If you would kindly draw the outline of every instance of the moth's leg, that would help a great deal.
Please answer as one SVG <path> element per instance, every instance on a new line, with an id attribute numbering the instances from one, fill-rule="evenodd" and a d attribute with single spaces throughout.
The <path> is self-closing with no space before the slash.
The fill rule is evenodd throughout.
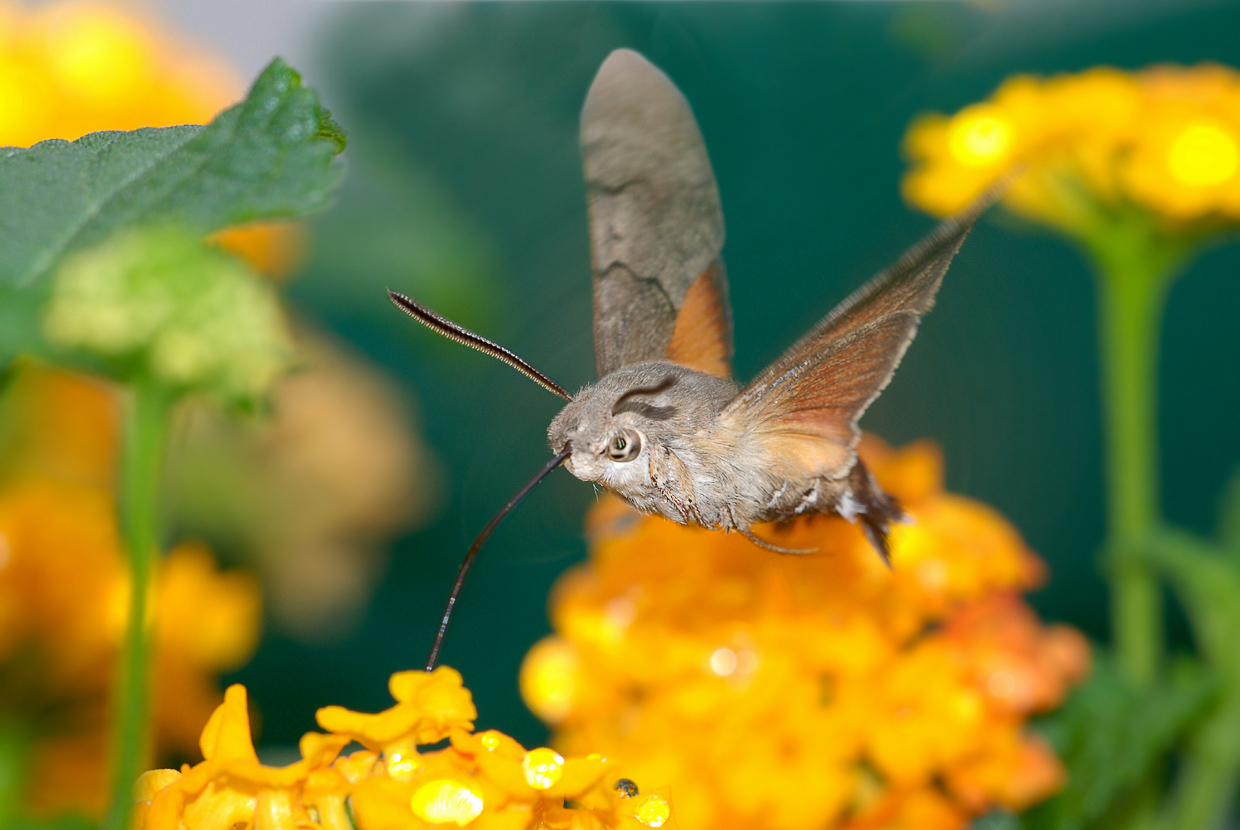
<path id="1" fill-rule="evenodd" d="M 651 457 L 651 474 L 652 482 L 659 491 L 665 501 L 672 505 L 684 518 L 684 523 L 705 524 L 696 505 L 696 493 L 691 475 L 683 461 L 665 447 L 657 446 Z"/>
<path id="2" fill-rule="evenodd" d="M 757 546 L 776 553 L 794 555 L 805 555 L 819 552 L 817 548 L 803 549 L 796 549 L 779 546 L 766 541 L 755 535 L 750 528 L 737 528 L 740 533 Z"/>
<path id="3" fill-rule="evenodd" d="M 657 490 L 662 501 L 675 510 L 681 517 L 681 523 L 685 522 L 688 518 L 681 502 L 677 497 L 673 488 L 669 486 L 666 464 L 667 449 L 656 444 L 651 451 L 649 466 L 651 485 Z"/>
<path id="4" fill-rule="evenodd" d="M 677 454 L 669 449 L 665 449 L 667 456 L 667 468 L 669 480 L 673 482 L 672 490 L 677 494 L 691 520 L 696 523 L 703 526 L 710 526 L 711 522 L 703 515 L 693 475 L 688 466 Z"/>

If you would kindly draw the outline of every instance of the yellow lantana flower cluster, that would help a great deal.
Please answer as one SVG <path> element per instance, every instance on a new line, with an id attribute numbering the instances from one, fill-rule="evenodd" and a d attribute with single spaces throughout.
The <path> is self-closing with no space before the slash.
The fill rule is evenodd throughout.
<path id="1" fill-rule="evenodd" d="M 111 495 L 101 489 L 60 484 L 25 482 L 0 491 L 0 669 L 7 691 L 0 708 L 0 717 L 24 724 L 34 737 L 25 807 L 39 815 L 73 809 L 97 816 L 103 808 L 108 705 L 116 662 L 125 629 L 130 582 L 119 547 Z M 216 676 L 245 662 L 256 648 L 259 626 L 258 584 L 244 574 L 219 572 L 210 553 L 198 545 L 180 545 L 162 561 L 153 586 L 154 697 L 153 728 L 160 755 L 185 755 L 193 751 L 198 728 L 219 700 Z"/>
<path id="2" fill-rule="evenodd" d="M 591 561 L 563 575 L 553 595 L 550 612 L 557 634 L 533 647 L 522 670 L 522 691 L 530 708 L 556 729 L 554 743 L 562 752 L 601 751 L 616 759 L 619 774 L 657 786 L 671 786 L 683 828 L 816 828 L 949 830 L 998 805 L 1018 811 L 1056 790 L 1064 772 L 1048 748 L 1024 729 L 1028 716 L 1055 706 L 1088 668 L 1088 646 L 1080 634 L 1064 626 L 1043 627 L 1017 594 L 1041 581 L 1044 569 L 1001 515 L 975 501 L 943 492 L 940 452 L 925 442 L 897 452 L 868 440 L 862 454 L 884 488 L 898 497 L 913 521 L 892 531 L 892 569 L 885 566 L 856 527 L 839 518 L 813 517 L 759 532 L 783 547 L 818 549 L 815 555 L 779 557 L 743 538 L 638 516 L 612 499 L 602 501 L 591 516 Z"/>
<path id="3" fill-rule="evenodd" d="M 1090 232 L 1097 210 L 1129 203 L 1145 208 L 1175 227 L 1196 222 L 1230 225 L 1240 221 L 1240 73 L 1219 65 L 1203 64 L 1193 67 L 1165 65 L 1130 73 L 1103 67 L 1044 79 L 1022 75 L 1007 79 L 988 100 L 966 107 L 951 117 L 935 113 L 916 120 L 905 137 L 905 151 L 913 166 L 902 181 L 908 201 L 934 214 L 945 215 L 961 209 L 1009 169 L 1025 170 L 1002 201 L 1013 212 L 1072 233 Z"/>
<path id="4" fill-rule="evenodd" d="M 202 762 L 194 766 L 148 772 L 137 782 L 135 830 L 206 830 L 252 826 L 268 830 L 415 830 L 443 825 L 468 826 L 477 830 L 641 830 L 674 826 L 668 797 L 656 792 L 642 794 L 630 780 L 611 783 L 609 762 L 598 754 L 567 759 L 547 747 L 527 751 L 509 736 L 495 731 L 473 732 L 476 710 L 458 671 L 442 666 L 433 672 L 411 671 L 394 674 L 388 685 L 397 705 L 377 714 L 356 713 L 334 705 L 318 711 L 317 722 L 327 733 L 307 733 L 300 742 L 302 760 L 280 769 L 260 764 L 251 739 L 244 686 L 233 685 L 201 734 Z M 366 748 L 341 758 L 340 752 L 355 740 Z M 446 741 L 445 748 L 421 752 L 417 747 Z"/>

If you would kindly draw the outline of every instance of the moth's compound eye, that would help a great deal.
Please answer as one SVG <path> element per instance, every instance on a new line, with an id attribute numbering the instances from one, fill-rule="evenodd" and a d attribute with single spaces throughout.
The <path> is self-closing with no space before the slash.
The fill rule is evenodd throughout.
<path id="1" fill-rule="evenodd" d="M 619 462 L 628 462 L 637 457 L 641 449 L 641 440 L 639 435 L 632 430 L 624 429 L 615 434 L 608 443 L 607 454 L 613 460 Z"/>

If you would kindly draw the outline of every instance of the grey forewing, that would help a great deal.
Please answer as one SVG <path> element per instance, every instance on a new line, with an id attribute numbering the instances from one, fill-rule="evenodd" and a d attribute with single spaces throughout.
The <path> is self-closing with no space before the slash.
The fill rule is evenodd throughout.
<path id="1" fill-rule="evenodd" d="M 718 190 L 702 136 L 687 101 L 667 76 L 634 51 L 618 50 L 609 55 L 592 84 L 582 114 L 581 139 L 586 182 L 594 278 L 594 323 L 596 358 L 600 378 L 622 366 L 665 358 L 678 313 L 694 280 L 719 258 L 724 238 L 724 225 Z"/>

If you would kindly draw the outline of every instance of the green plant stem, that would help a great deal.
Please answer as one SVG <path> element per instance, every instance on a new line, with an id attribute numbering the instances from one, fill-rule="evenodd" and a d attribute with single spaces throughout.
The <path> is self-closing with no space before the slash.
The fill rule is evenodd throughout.
<path id="1" fill-rule="evenodd" d="M 1156 528 L 1158 513 L 1155 400 L 1157 347 L 1157 326 L 1162 297 L 1162 288 L 1144 279 L 1125 279 L 1123 275 L 1106 275 L 1102 281 L 1103 383 L 1108 500 L 1108 544 L 1113 570 L 1112 631 L 1121 666 L 1130 679 L 1144 686 L 1154 681 L 1162 651 L 1162 606 L 1159 586 L 1150 570 L 1131 555 L 1131 549 Z"/>
<path id="2" fill-rule="evenodd" d="M 1161 235 L 1146 216 L 1132 214 L 1112 216 L 1088 241 L 1099 275 L 1099 315 L 1107 500 L 1107 560 L 1112 591 L 1112 640 L 1120 669 L 1135 686 L 1148 689 L 1156 683 L 1162 666 L 1164 649 L 1162 588 L 1152 569 L 1141 553 L 1145 543 L 1160 527 L 1157 412 L 1157 373 L 1162 309 L 1170 279 L 1187 249 L 1182 241 L 1172 241 Z M 1148 830 L 1156 825 L 1161 789 L 1156 782 L 1162 770 L 1156 770 L 1130 797 L 1129 819 L 1125 823 L 1130 830 Z"/>
<path id="3" fill-rule="evenodd" d="M 142 767 L 148 748 L 150 630 L 149 592 L 159 552 L 159 513 L 158 498 L 171 397 L 153 381 L 143 379 L 132 383 L 123 427 L 119 487 L 120 525 L 130 570 L 131 589 L 127 624 L 113 709 L 113 744 L 111 750 L 112 800 L 103 826 L 104 830 L 127 830 L 132 803 L 132 787 Z"/>
<path id="4" fill-rule="evenodd" d="M 1158 674 L 1163 652 L 1163 613 L 1160 587 L 1153 573 L 1136 551 L 1160 525 L 1156 426 L 1158 338 L 1166 289 L 1183 248 L 1159 239 L 1153 229 L 1142 223 L 1118 223 L 1112 226 L 1090 246 L 1099 270 L 1099 315 L 1108 506 L 1107 546 L 1112 582 L 1112 634 L 1121 669 L 1138 686 L 1150 686 Z"/>
<path id="5" fill-rule="evenodd" d="M 23 724 L 7 718 L 0 721 L 0 827 L 10 827 L 15 823 L 20 809 L 26 776 L 30 743 L 29 731 Z"/>

